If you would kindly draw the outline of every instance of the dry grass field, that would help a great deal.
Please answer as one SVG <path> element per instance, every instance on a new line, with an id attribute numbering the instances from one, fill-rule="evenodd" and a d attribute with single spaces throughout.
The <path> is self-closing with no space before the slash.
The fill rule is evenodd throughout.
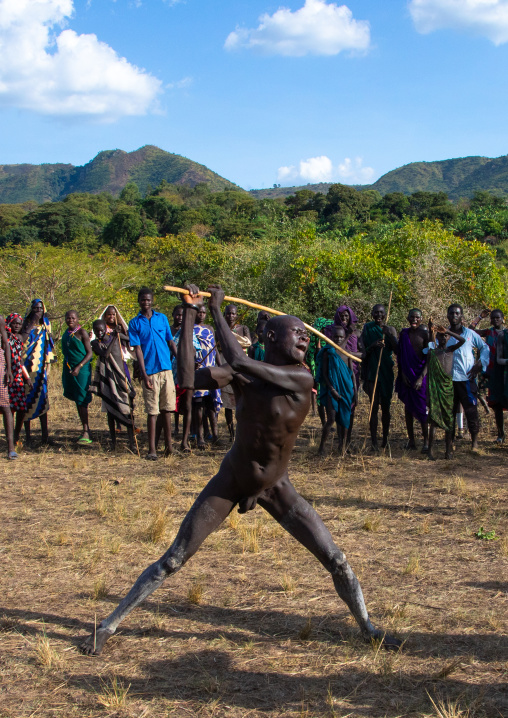
<path id="1" fill-rule="evenodd" d="M 362 449 L 366 425 L 365 395 L 359 412 L 354 453 L 342 460 L 334 453 L 322 461 L 317 458 L 318 419 L 308 416 L 289 469 L 296 487 L 320 513 L 359 576 L 373 620 L 405 640 L 403 650 L 397 655 L 363 644 L 326 571 L 259 508 L 241 518 L 236 510 L 184 569 L 129 616 L 100 658 L 83 657 L 76 645 L 110 611 L 140 573 L 168 545 L 197 493 L 217 469 L 228 446 L 147 463 L 125 451 L 125 433 L 116 454 L 107 451 L 105 419 L 95 399 L 90 413 L 95 445 L 77 448 L 78 422 L 74 406 L 62 399 L 54 371 L 49 429 L 58 446 L 22 452 L 18 463 L 1 462 L 0 717 L 87 718 L 95 717 L 162 718 L 177 716 L 245 718 L 286 716 L 306 718 L 387 717 L 495 718 L 508 715 L 508 604 L 507 447 L 493 447 L 493 419 L 483 417 L 481 452 L 472 456 L 465 442 L 457 443 L 454 461 L 431 463 L 418 453 L 405 453 L 401 410 L 396 404 L 390 449 L 378 457 Z M 491 540 L 474 537 L 481 527 L 496 534 Z M 139 435 L 143 452 L 145 433 Z"/>

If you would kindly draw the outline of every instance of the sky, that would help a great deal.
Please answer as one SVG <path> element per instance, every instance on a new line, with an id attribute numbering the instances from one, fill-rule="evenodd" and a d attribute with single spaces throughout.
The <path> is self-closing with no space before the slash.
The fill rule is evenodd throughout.
<path id="1" fill-rule="evenodd" d="M 496 157 L 508 153 L 508 0 L 349 0 L 344 4 L 321 0 L 147 0 L 0 0 L 0 164 L 59 162 L 82 165 L 106 148 L 132 151 L 149 143 L 199 162 L 246 189 L 334 181 L 355 184 L 371 183 L 388 171 L 414 161 L 430 161 L 473 155 Z"/>

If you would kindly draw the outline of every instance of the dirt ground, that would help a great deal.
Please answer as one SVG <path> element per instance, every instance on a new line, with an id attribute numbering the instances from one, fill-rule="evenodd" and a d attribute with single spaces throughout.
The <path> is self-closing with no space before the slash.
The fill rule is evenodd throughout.
<path id="1" fill-rule="evenodd" d="M 429 462 L 418 452 L 405 453 L 402 414 L 396 403 L 390 449 L 376 457 L 365 449 L 366 397 L 359 410 L 353 453 L 341 460 L 334 452 L 322 461 L 316 457 L 320 422 L 310 415 L 305 422 L 289 470 L 296 487 L 318 510 L 360 579 L 373 621 L 404 639 L 403 651 L 395 655 L 364 644 L 324 568 L 259 508 L 243 517 L 235 511 L 183 570 L 130 615 L 99 658 L 83 657 L 76 645 L 116 605 L 142 570 L 165 550 L 199 490 L 216 471 L 229 445 L 148 463 L 126 452 L 124 433 L 116 454 L 107 450 L 106 422 L 97 399 L 92 404 L 93 447 L 77 447 L 78 421 L 74 406 L 64 400 L 53 376 L 49 420 L 56 447 L 21 452 L 20 461 L 0 464 L 1 499 L 0 714 L 3 718 L 125 716 L 129 718 L 204 717 L 382 717 L 423 716 L 495 718 L 508 715 L 508 606 L 507 447 L 495 447 L 493 420 L 483 416 L 481 451 L 473 456 L 464 441 L 457 443 L 454 461 Z M 139 435 L 142 453 L 146 453 L 146 434 Z M 437 455 L 444 456 L 444 441 L 440 439 Z M 485 539 L 474 537 L 482 527 Z"/>

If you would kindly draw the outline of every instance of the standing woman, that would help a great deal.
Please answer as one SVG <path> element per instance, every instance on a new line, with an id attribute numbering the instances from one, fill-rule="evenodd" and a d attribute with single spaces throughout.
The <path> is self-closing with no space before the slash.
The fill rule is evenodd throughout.
<path id="1" fill-rule="evenodd" d="M 91 370 L 90 361 L 93 355 L 88 332 L 79 324 L 78 315 L 75 310 L 69 310 L 64 317 L 68 328 L 62 336 L 63 368 L 62 373 L 63 393 L 66 398 L 76 403 L 78 414 L 82 424 L 82 434 L 78 440 L 79 444 L 92 444 L 89 433 L 88 406 L 92 399 L 89 389 L 91 381 Z"/>
<path id="2" fill-rule="evenodd" d="M 130 360 L 136 361 L 136 356 L 134 350 L 129 346 L 128 335 L 128 325 L 122 316 L 116 305 L 108 305 L 100 315 L 100 319 L 104 321 L 106 325 L 106 338 L 116 331 L 116 337 L 126 337 L 120 339 L 125 373 L 130 384 L 131 379 L 127 363 Z M 116 432 L 120 433 L 122 429 L 121 421 L 117 421 L 116 428 Z M 133 426 L 134 433 L 139 434 L 140 430 Z M 91 339 L 95 338 L 93 331 Z"/>
<path id="3" fill-rule="evenodd" d="M 28 386 L 29 390 L 33 388 L 32 382 L 27 371 L 22 362 L 23 350 L 23 342 L 21 336 L 21 331 L 23 323 L 23 318 L 18 313 L 11 313 L 5 320 L 8 342 L 10 346 L 11 358 L 12 381 L 9 385 L 9 397 L 12 414 L 16 416 L 16 420 L 14 430 L 14 445 L 18 442 L 26 412 L 26 405 L 25 382 Z"/>
<path id="4" fill-rule="evenodd" d="M 128 338 L 121 340 L 123 357 L 125 361 L 130 359 L 135 360 L 136 358 L 134 351 L 129 348 L 128 337 L 128 325 L 115 305 L 108 305 L 99 317 L 106 323 L 106 336 L 116 331 L 117 335 L 120 333 Z"/>
<path id="5" fill-rule="evenodd" d="M 324 427 L 326 421 L 325 410 L 325 406 L 321 404 L 320 395 L 320 389 L 317 382 L 316 371 L 316 359 L 318 353 L 324 345 L 319 337 L 312 333 L 311 335 L 305 360 L 314 379 L 314 387 L 312 393 L 312 401 L 313 415 L 315 415 L 315 403 L 317 397 L 317 409 L 321 424 Z M 314 329 L 326 334 L 325 329 L 333 325 L 331 321 L 323 317 L 318 317 L 313 324 Z"/>
<path id="6" fill-rule="evenodd" d="M 41 444 L 49 444 L 47 413 L 49 409 L 48 384 L 49 365 L 54 357 L 54 343 L 51 331 L 51 325 L 42 299 L 34 299 L 25 317 L 21 331 L 21 338 L 24 343 L 22 360 L 33 386 L 25 387 L 26 395 L 26 413 L 24 419 L 27 446 L 31 445 L 30 421 L 39 418 L 41 427 Z"/>
<path id="7" fill-rule="evenodd" d="M 489 329 L 479 330 L 476 328 L 480 321 L 488 316 L 488 310 L 483 310 L 479 316 L 470 324 L 470 328 L 476 331 L 486 342 L 489 348 L 490 356 L 486 372 L 488 392 L 487 400 L 488 404 L 494 411 L 498 437 L 497 435 L 496 443 L 501 444 L 505 441 L 503 411 L 508 408 L 504 403 L 505 373 L 504 366 L 498 363 L 497 358 L 497 347 L 498 341 L 503 341 L 504 325 L 504 313 L 499 309 L 495 309 L 490 314 L 490 320 L 491 326 Z"/>

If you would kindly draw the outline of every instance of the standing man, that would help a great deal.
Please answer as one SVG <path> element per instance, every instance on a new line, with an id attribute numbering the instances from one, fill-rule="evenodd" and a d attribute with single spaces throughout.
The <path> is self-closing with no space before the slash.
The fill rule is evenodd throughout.
<path id="1" fill-rule="evenodd" d="M 264 362 L 249 359 L 232 336 L 220 309 L 225 294 L 220 288 L 212 287 L 209 305 L 227 363 L 219 367 L 205 367 L 195 370 L 195 354 L 192 342 L 193 327 L 201 298 L 198 288 L 190 285 L 190 294 L 184 296 L 185 313 L 178 353 L 178 376 L 180 386 L 190 389 L 212 389 L 233 382 L 238 403 L 238 429 L 234 444 L 223 460 L 218 472 L 201 492 L 185 517 L 173 543 L 161 558 L 144 570 L 129 592 L 114 610 L 81 645 L 82 653 L 99 656 L 105 644 L 131 611 L 187 563 L 210 534 L 218 528 L 235 507 L 242 513 L 261 507 L 318 560 L 331 575 L 337 594 L 348 606 L 366 642 L 377 640 L 384 649 L 399 650 L 401 641 L 374 627 L 369 618 L 360 584 L 342 551 L 334 544 L 332 536 L 314 509 L 297 493 L 288 476 L 288 463 L 301 426 L 309 410 L 313 378 L 303 366 L 309 340 L 304 324 L 296 317 L 285 315 L 272 318 L 265 327 L 266 353 Z"/>
<path id="2" fill-rule="evenodd" d="M 365 324 L 360 339 L 364 349 L 362 368 L 363 387 L 372 405 L 370 424 L 372 451 L 378 451 L 377 429 L 378 425 L 378 410 L 381 405 L 382 417 L 382 449 L 387 446 L 391 418 L 390 409 L 394 386 L 394 361 L 391 353 L 398 351 L 397 333 L 394 327 L 385 325 L 386 317 L 385 306 L 378 304 L 372 308 L 372 321 Z M 375 394 L 374 389 L 377 372 L 378 376 Z"/>
<path id="3" fill-rule="evenodd" d="M 247 326 L 238 324 L 238 316 L 236 304 L 228 304 L 225 309 L 224 316 L 226 323 L 242 348 L 246 352 L 251 345 L 251 334 Z M 236 408 L 236 400 L 232 385 L 230 384 L 222 388 L 221 393 L 222 400 L 225 411 L 225 417 L 231 441 L 234 441 L 235 436 L 234 421 L 233 413 Z M 222 354 L 220 359 L 223 359 Z"/>
<path id="4" fill-rule="evenodd" d="M 503 444 L 505 439 L 504 430 L 504 418 L 503 414 L 506 409 L 504 391 L 505 393 L 505 378 L 504 367 L 499 364 L 497 360 L 497 348 L 498 340 L 503 341 L 504 325 L 504 313 L 499 309 L 495 309 L 490 313 L 490 321 L 491 327 L 487 329 L 478 330 L 477 327 L 480 321 L 489 315 L 489 310 L 483 310 L 477 318 L 470 324 L 469 328 L 474 330 L 478 335 L 484 339 L 489 348 L 490 358 L 486 373 L 488 392 L 487 402 L 489 407 L 493 407 L 498 435 L 495 443 Z"/>
<path id="5" fill-rule="evenodd" d="M 465 343 L 453 353 L 453 366 L 452 375 L 454 390 L 454 416 L 458 409 L 459 405 L 462 405 L 471 437 L 471 448 L 474 452 L 478 447 L 478 435 L 480 426 L 477 406 L 478 400 L 478 389 L 476 381 L 476 377 L 481 371 L 485 371 L 489 363 L 489 347 L 476 332 L 463 326 L 463 310 L 461 305 L 453 304 L 448 307 L 447 315 L 450 330 L 466 339 Z M 452 346 L 458 341 L 451 335 L 447 342 L 446 347 Z M 475 357 L 474 349 L 478 349 L 479 355 L 478 361 Z"/>
<path id="6" fill-rule="evenodd" d="M 405 450 L 416 450 L 414 431 L 414 418 L 421 424 L 424 445 L 421 453 L 428 453 L 427 385 L 426 375 L 427 371 L 426 357 L 424 351 L 428 345 L 428 332 L 422 325 L 422 312 L 418 309 L 411 309 L 407 318 L 410 327 L 402 329 L 399 335 L 397 356 L 398 372 L 395 388 L 400 400 L 405 406 L 405 417 L 408 439 Z"/>
<path id="7" fill-rule="evenodd" d="M 157 417 L 161 414 L 165 439 L 165 455 L 172 453 L 171 436 L 171 421 L 170 412 L 174 412 L 176 407 L 176 392 L 171 367 L 171 355 L 176 355 L 176 349 L 167 316 L 152 309 L 153 291 L 143 286 L 138 293 L 138 302 L 141 310 L 129 323 L 129 344 L 135 351 L 143 383 L 143 393 L 147 415 L 147 426 L 149 447 L 146 460 L 157 461 L 156 438 Z"/>

